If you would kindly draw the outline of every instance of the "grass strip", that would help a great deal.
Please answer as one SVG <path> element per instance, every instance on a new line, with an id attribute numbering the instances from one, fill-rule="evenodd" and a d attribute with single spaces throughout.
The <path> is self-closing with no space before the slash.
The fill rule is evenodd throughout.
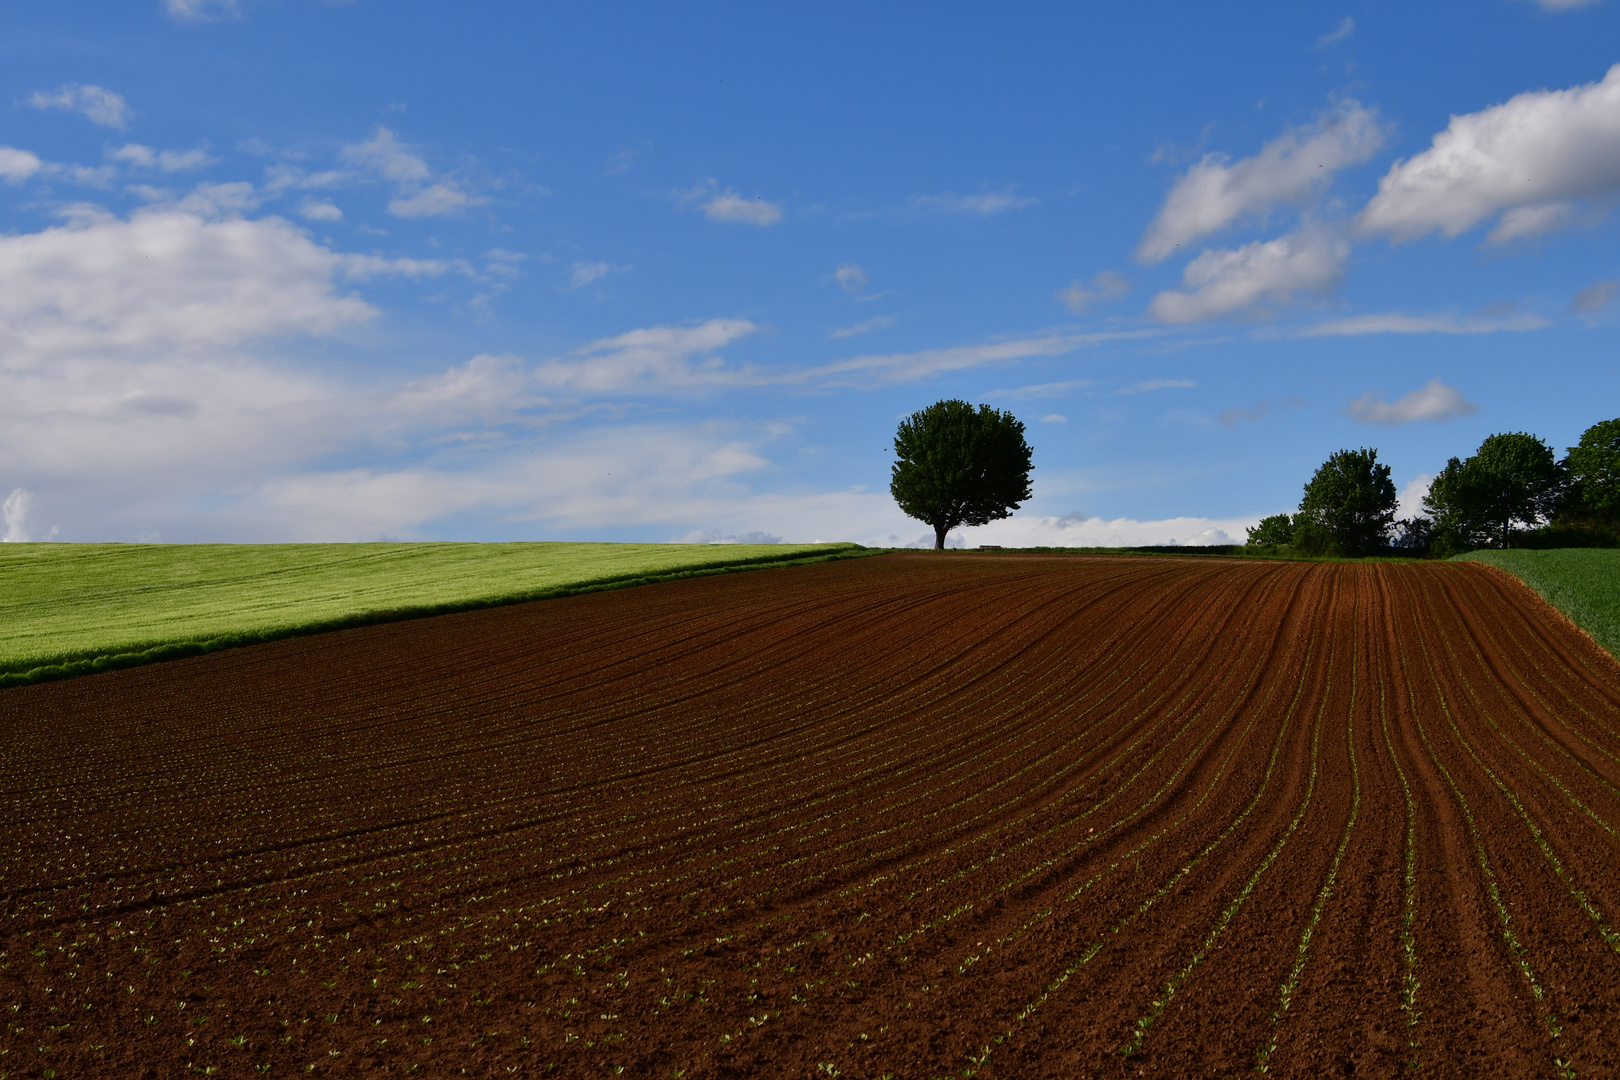
<path id="1" fill-rule="evenodd" d="M 295 637 L 387 623 L 656 583 L 759 569 L 815 564 L 880 554 L 854 545 L 841 545 L 834 550 L 805 555 L 802 550 L 730 560 L 663 572 L 629 572 L 549 587 L 437 602 L 372 609 L 336 616 L 168 642 L 158 642 L 112 652 L 78 652 L 45 659 L 8 671 L 0 664 L 0 689 L 77 677 Z"/>
<path id="2" fill-rule="evenodd" d="M 1535 550 L 1514 549 L 1470 552 L 1457 559 L 1485 563 L 1514 575 L 1589 634 L 1607 651 L 1620 659 L 1620 549 L 1565 549 Z"/>

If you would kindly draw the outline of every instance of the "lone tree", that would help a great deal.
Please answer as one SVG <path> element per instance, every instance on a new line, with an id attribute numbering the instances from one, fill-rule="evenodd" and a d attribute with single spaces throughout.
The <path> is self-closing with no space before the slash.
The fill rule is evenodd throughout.
<path id="1" fill-rule="evenodd" d="M 963 400 L 943 400 L 906 418 L 899 426 L 893 445 L 897 458 L 892 467 L 890 491 L 904 514 L 930 524 L 936 533 L 935 550 L 942 550 L 949 531 L 962 525 L 975 526 L 1010 516 L 1031 494 L 1032 451 L 1024 439 L 1025 425 L 1011 414 L 982 405 L 976 410 Z"/>
<path id="2" fill-rule="evenodd" d="M 1307 553 L 1357 555 L 1367 554 L 1387 546 L 1398 502 L 1389 467 L 1378 463 L 1376 449 L 1336 451 L 1317 471 L 1305 487 L 1303 498 L 1294 520 L 1294 546 Z"/>

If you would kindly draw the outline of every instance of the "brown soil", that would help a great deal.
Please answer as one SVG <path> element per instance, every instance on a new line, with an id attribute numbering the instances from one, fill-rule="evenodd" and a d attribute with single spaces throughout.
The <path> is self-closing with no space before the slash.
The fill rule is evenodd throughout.
<path id="1" fill-rule="evenodd" d="M 518 1075 L 1012 1077 L 1274 1075 L 1606 1076 L 1620 1064 L 1620 666 L 1524 590 L 1475 564 L 1362 565 L 1148 558 L 915 555 L 734 575 L 361 629 L 0 694 L 0 1076 Z"/>

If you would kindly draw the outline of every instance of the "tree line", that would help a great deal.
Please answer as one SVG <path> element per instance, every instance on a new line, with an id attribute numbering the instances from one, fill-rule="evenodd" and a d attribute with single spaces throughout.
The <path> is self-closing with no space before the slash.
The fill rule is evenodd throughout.
<path id="1" fill-rule="evenodd" d="M 1311 555 L 1357 556 L 1381 553 L 1445 556 L 1486 547 L 1620 547 L 1620 421 L 1619 417 L 1592 425 L 1560 461 L 1545 440 L 1523 431 L 1489 435 L 1474 454 L 1464 459 L 1452 457 L 1431 483 L 1420 514 L 1397 521 L 1398 497 L 1387 466 L 1378 462 L 1375 449 L 1341 450 L 1329 457 L 1306 484 L 1297 513 L 1268 516 L 1248 531 L 1248 548 Z"/>

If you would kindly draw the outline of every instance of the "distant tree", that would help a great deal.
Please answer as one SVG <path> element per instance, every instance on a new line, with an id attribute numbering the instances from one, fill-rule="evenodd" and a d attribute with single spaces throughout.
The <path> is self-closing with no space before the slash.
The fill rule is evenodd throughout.
<path id="1" fill-rule="evenodd" d="M 1431 553 L 1435 539 L 1435 528 L 1433 519 L 1419 515 L 1394 521 L 1390 546 L 1397 551 L 1408 555 L 1419 556 Z"/>
<path id="2" fill-rule="evenodd" d="M 1466 549 L 1487 546 L 1506 547 L 1515 528 L 1533 528 L 1547 522 L 1562 503 L 1567 485 L 1563 468 L 1546 442 L 1529 433 L 1513 432 L 1487 436 L 1475 454 L 1462 462 L 1453 457 L 1432 483 L 1423 504 L 1434 519 L 1437 536 L 1445 538 L 1445 546 Z"/>
<path id="3" fill-rule="evenodd" d="M 1364 448 L 1359 450 L 1342 450 L 1329 457 L 1306 484 L 1299 511 L 1294 520 L 1294 547 L 1309 554 L 1365 555 L 1387 546 L 1398 500 L 1389 467 L 1378 463 L 1376 450 Z"/>
<path id="4" fill-rule="evenodd" d="M 1596 423 L 1584 432 L 1577 446 L 1570 448 L 1564 463 L 1570 486 L 1559 516 L 1575 524 L 1612 530 L 1620 529 L 1620 418 Z"/>
<path id="5" fill-rule="evenodd" d="M 1266 516 L 1255 526 L 1247 529 L 1247 546 L 1255 548 L 1284 548 L 1293 544 L 1294 534 L 1293 516 L 1286 514 Z"/>
<path id="6" fill-rule="evenodd" d="M 936 534 L 935 550 L 942 550 L 949 531 L 963 525 L 974 526 L 1010 516 L 1031 494 L 1032 451 L 1024 439 L 1025 425 L 1011 414 L 982 405 L 976 410 L 964 401 L 951 399 L 939 402 L 906 418 L 899 426 L 893 445 L 897 458 L 891 472 L 891 493 L 905 514 L 929 524 Z"/>

